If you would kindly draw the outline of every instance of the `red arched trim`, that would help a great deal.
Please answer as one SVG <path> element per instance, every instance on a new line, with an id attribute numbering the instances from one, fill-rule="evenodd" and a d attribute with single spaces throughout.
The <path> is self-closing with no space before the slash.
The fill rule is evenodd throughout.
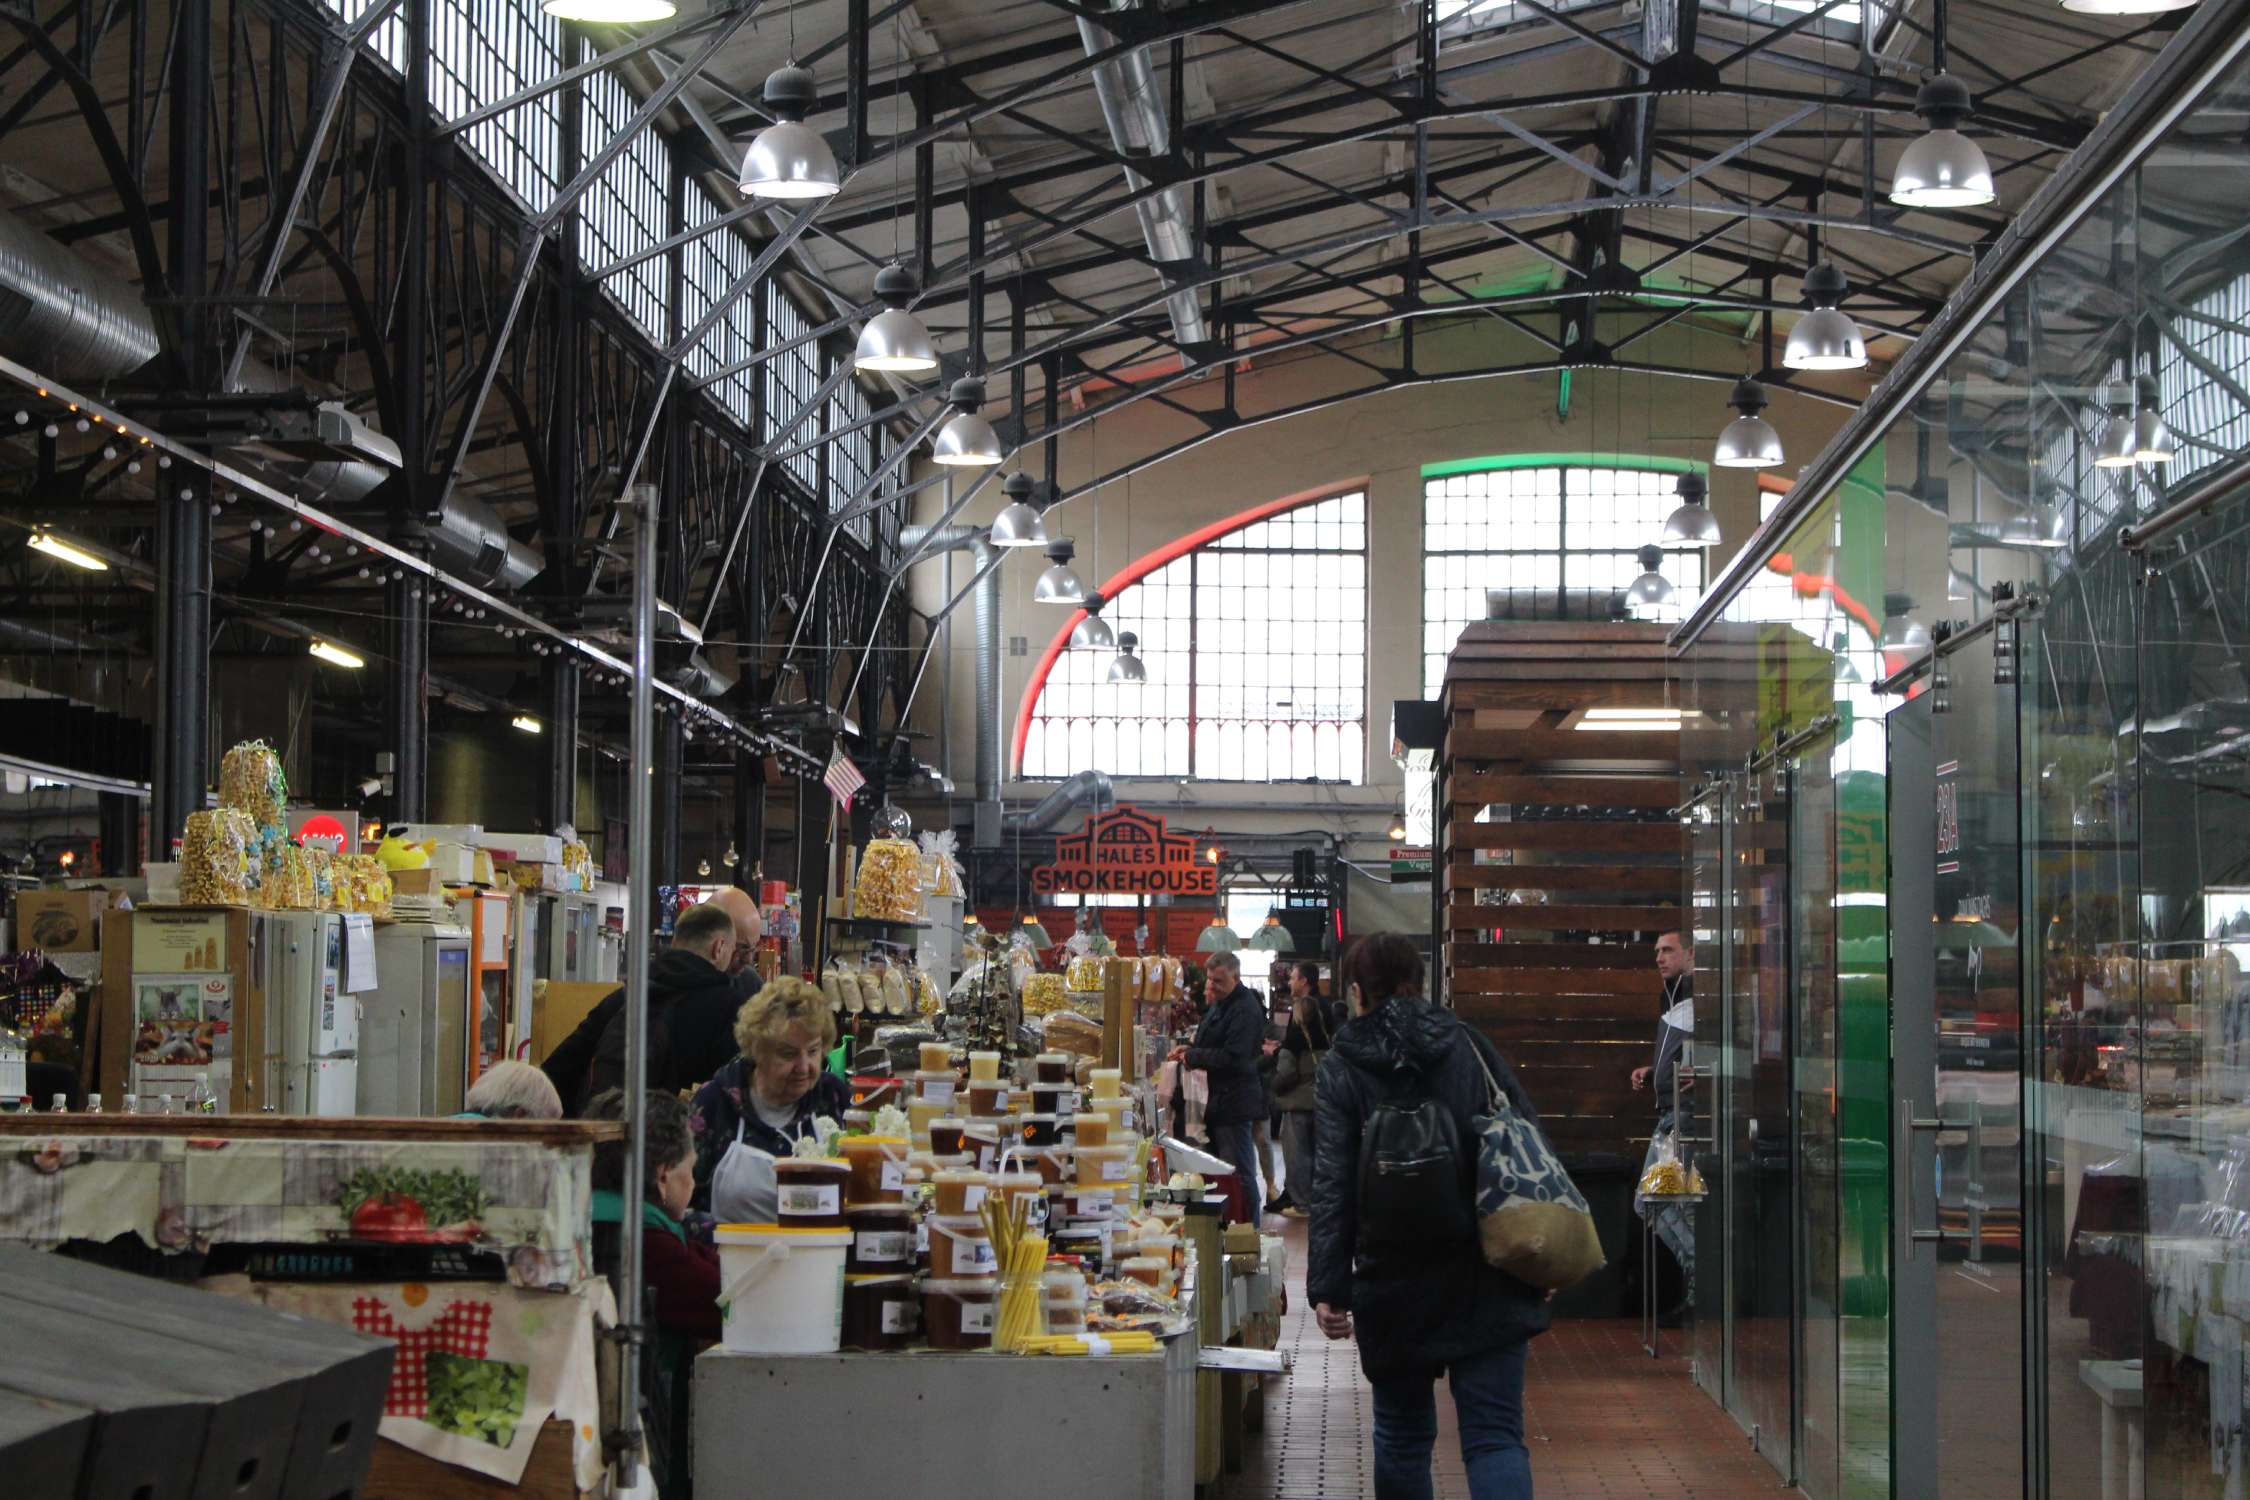
<path id="1" fill-rule="evenodd" d="M 1181 536 L 1132 561 L 1098 586 L 1104 601 L 1114 600 L 1121 592 L 1163 566 L 1223 536 L 1283 512 L 1345 494 L 1368 491 L 1372 475 L 1362 475 L 1355 478 L 1305 490 L 1252 507 Z M 1067 647 L 1071 633 L 1085 616 L 1084 610 L 1072 611 L 1036 663 L 1019 704 L 1017 721 L 1012 740 L 1011 771 L 1020 776 L 1033 710 L 1055 663 Z"/>

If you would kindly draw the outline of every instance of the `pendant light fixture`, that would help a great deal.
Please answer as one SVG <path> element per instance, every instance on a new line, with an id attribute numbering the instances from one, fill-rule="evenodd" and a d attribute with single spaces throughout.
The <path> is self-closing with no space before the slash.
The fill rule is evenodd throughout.
<path id="1" fill-rule="evenodd" d="M 1894 168 L 1889 196 L 1892 203 L 1917 208 L 1958 208 L 1982 206 L 1996 201 L 1997 193 L 1989 162 L 1975 142 L 1955 128 L 1974 108 L 1968 88 L 1943 70 L 1942 61 L 1939 70 L 1922 83 L 1914 109 L 1930 128 L 1909 145 Z"/>
<path id="2" fill-rule="evenodd" d="M 1387 838 L 1395 843 L 1403 842 L 1408 835 L 1408 829 L 1405 812 L 1402 805 L 1393 809 L 1386 830 Z"/>
<path id="3" fill-rule="evenodd" d="M 1247 946 L 1250 950 L 1284 953 L 1292 950 L 1292 936 L 1281 922 L 1276 909 L 1270 908 L 1263 923 L 1252 935 Z"/>
<path id="4" fill-rule="evenodd" d="M 1785 460 L 1779 434 L 1761 412 L 1769 405 L 1769 398 L 1763 384 L 1746 377 L 1734 386 L 1728 403 L 1740 414 L 1721 431 L 1712 460 L 1717 466 L 1735 468 L 1763 468 L 1777 466 Z"/>
<path id="5" fill-rule="evenodd" d="M 937 464 L 964 467 L 991 467 L 1002 463 L 1006 456 L 995 429 L 977 412 L 986 397 L 982 379 L 966 375 L 953 383 L 947 396 L 956 413 L 938 430 L 930 458 Z"/>
<path id="6" fill-rule="evenodd" d="M 1081 607 L 1085 610 L 1084 617 L 1074 626 L 1069 643 L 1072 648 L 1087 650 L 1113 650 L 1117 643 L 1116 633 L 1099 612 L 1106 601 L 1097 590 L 1087 590 Z"/>
<path id="7" fill-rule="evenodd" d="M 802 122 L 819 98 L 813 73 L 791 63 L 770 73 L 763 87 L 763 102 L 776 121 L 758 133 L 748 148 L 738 186 L 746 196 L 771 200 L 802 200 L 826 198 L 840 192 L 841 178 L 833 152 L 822 135 Z"/>
<path id="8" fill-rule="evenodd" d="M 1083 582 L 1070 565 L 1075 555 L 1074 543 L 1068 538 L 1057 538 L 1045 549 L 1051 564 L 1035 582 L 1033 601 L 1037 603 L 1079 606 L 1084 602 L 1086 592 Z"/>
<path id="9" fill-rule="evenodd" d="M 1652 544 L 1639 549 L 1637 557 L 1643 571 L 1629 586 L 1625 593 L 1628 610 L 1636 613 L 1668 602 L 1673 598 L 1674 588 L 1659 570 L 1663 557 L 1663 549 Z"/>
<path id="10" fill-rule="evenodd" d="M 867 322 L 858 339 L 854 357 L 854 368 L 860 372 L 918 374 L 936 370 L 940 361 L 925 324 L 908 307 L 919 291 L 918 279 L 912 271 L 895 261 L 879 270 L 873 282 L 873 292 L 885 309 Z"/>
<path id="11" fill-rule="evenodd" d="M 1147 682 L 1147 669 L 1136 654 L 1139 642 L 1137 635 L 1132 632 L 1123 632 L 1118 635 L 1118 651 L 1107 672 L 1107 681 L 1114 684 L 1138 684 Z"/>
<path id="12" fill-rule="evenodd" d="M 994 520 L 988 532 L 988 544 L 1001 548 L 1045 546 L 1049 540 L 1040 512 L 1029 501 L 1036 488 L 1028 474 L 1018 471 L 1007 478 L 1001 486 L 1007 502 Z"/>
<path id="13" fill-rule="evenodd" d="M 2130 405 L 2113 413 L 2103 432 L 2095 462 L 2101 469 L 2168 465 L 2175 456 L 2175 445 L 2159 413 L 2160 397 L 2153 378 L 2145 375 L 2136 377 L 2129 386 L 2133 398 Z"/>
<path id="14" fill-rule="evenodd" d="M 542 0 L 541 9 L 544 15 L 560 21 L 602 25 L 634 25 L 666 20 L 676 15 L 678 7 L 672 0 Z"/>
<path id="15" fill-rule="evenodd" d="M 1708 484 L 1703 476 L 1691 470 L 1681 474 L 1674 489 L 1681 503 L 1667 516 L 1660 538 L 1665 547 L 1710 547 L 1718 545 L 1722 539 L 1721 529 L 1707 503 Z"/>
<path id="16" fill-rule="evenodd" d="M 1802 283 L 1803 295 L 1809 309 L 1796 320 L 1787 339 L 1783 360 L 1785 368 L 1805 370 L 1851 370 L 1864 368 L 1869 363 L 1865 342 L 1856 323 L 1838 309 L 1848 289 L 1847 279 L 1832 262 L 1822 259 L 1807 270 Z"/>

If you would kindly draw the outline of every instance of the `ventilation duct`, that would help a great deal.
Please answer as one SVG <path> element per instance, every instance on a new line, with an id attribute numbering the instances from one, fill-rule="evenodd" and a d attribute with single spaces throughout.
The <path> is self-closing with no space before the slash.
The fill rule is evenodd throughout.
<path id="1" fill-rule="evenodd" d="M 447 498 L 435 521 L 425 527 L 428 540 L 450 570 L 480 584 L 514 590 L 524 587 L 545 569 L 543 552 L 512 537 L 498 513 L 482 501 L 456 494 Z"/>
<path id="2" fill-rule="evenodd" d="M 61 380 L 96 381 L 130 374 L 156 357 L 161 347 L 154 324 L 137 290 L 124 280 L 94 267 L 47 234 L 9 214 L 0 213 L 0 346 L 21 363 Z"/>
<path id="3" fill-rule="evenodd" d="M 984 528 L 975 526 L 923 527 L 903 527 L 899 542 L 903 554 L 931 556 L 954 550 L 967 550 L 978 575 L 972 599 L 975 638 L 974 787 L 979 847 L 996 843 L 1000 826 L 1000 603 L 1001 571 L 996 564 L 1000 554 L 988 542 Z"/>
<path id="4" fill-rule="evenodd" d="M 1008 816 L 1003 827 L 1008 836 L 1044 832 L 1054 827 L 1074 806 L 1083 805 L 1089 812 L 1098 813 L 1114 807 L 1116 800 L 1113 784 L 1107 774 L 1096 770 L 1086 770 L 1075 774 L 1058 785 L 1028 811 Z"/>
<path id="5" fill-rule="evenodd" d="M 1164 157 L 1170 150 L 1168 115 L 1146 46 L 1131 49 L 1091 70 L 1098 100 L 1112 143 L 1127 159 Z M 1147 250 L 1160 267 L 1193 265 L 1197 259 L 1190 199 L 1185 189 L 1175 185 L 1138 199 L 1135 205 Z M 1177 340 L 1186 351 L 1209 342 L 1209 331 L 1199 302 L 1193 291 L 1176 291 L 1166 299 Z M 1109 50 L 1121 40 L 1099 23 L 1083 14 L 1077 20 L 1084 48 L 1089 57 Z M 1150 185 L 1148 179 L 1128 167 L 1123 171 L 1129 190 L 1142 194 Z M 1111 7 L 1113 12 L 1135 8 L 1120 3 Z"/>

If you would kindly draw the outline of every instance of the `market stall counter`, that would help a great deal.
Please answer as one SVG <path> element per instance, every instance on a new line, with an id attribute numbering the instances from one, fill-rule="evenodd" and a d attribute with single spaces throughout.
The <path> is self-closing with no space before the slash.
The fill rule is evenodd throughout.
<path id="1" fill-rule="evenodd" d="M 617 1125 L 559 1122 L 57 1114 L 0 1116 L 0 1242 L 58 1250 L 390 1340 L 396 1348 L 366 1495 L 482 1493 L 477 1484 L 572 1500 L 602 1483 L 598 1341 L 617 1316 L 608 1281 L 595 1272 L 590 1241 L 590 1167 L 593 1144 L 620 1135 Z"/>
<path id="2" fill-rule="evenodd" d="M 1194 1487 L 1196 1338 L 1191 1334 L 1166 1341 L 1157 1354 L 1055 1358 L 930 1350 L 882 1354 L 750 1355 L 714 1348 L 695 1361 L 695 1479 L 699 1494 L 806 1496 L 833 1493 L 841 1480 L 852 1492 L 910 1494 L 921 1500 L 983 1500 L 1015 1490 L 1007 1475 L 1040 1472 L 1078 1500 L 1166 1500 L 1189 1495 Z M 856 1432 L 871 1438 L 840 1452 L 827 1434 Z"/>

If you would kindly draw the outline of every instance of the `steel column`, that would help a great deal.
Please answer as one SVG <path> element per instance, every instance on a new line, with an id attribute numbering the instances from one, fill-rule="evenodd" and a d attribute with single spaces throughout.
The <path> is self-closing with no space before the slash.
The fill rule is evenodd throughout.
<path id="1" fill-rule="evenodd" d="M 429 600 L 423 582 L 412 573 L 389 581 L 386 587 L 386 668 L 390 677 L 385 687 L 386 743 L 394 757 L 392 812 L 394 821 L 422 821 L 427 814 L 427 695 L 429 660 Z"/>
<path id="2" fill-rule="evenodd" d="M 541 778 L 540 803 L 545 830 L 550 833 L 567 824 L 577 826 L 576 750 L 583 678 L 579 662 L 570 656 L 558 654 L 545 660 L 543 672 L 545 749 Z"/>
<path id="3" fill-rule="evenodd" d="M 209 498 L 199 471 L 176 463 L 161 486 L 156 529 L 156 658 L 157 692 L 150 815 L 152 852 L 168 859 L 172 840 L 181 836 L 187 815 L 204 807 L 209 776 L 209 677 L 211 554 Z"/>
<path id="4" fill-rule="evenodd" d="M 140 827 L 144 799 L 130 794 L 106 792 L 97 793 L 100 855 L 100 873 L 105 876 L 120 877 L 136 874 L 141 869 Z"/>

